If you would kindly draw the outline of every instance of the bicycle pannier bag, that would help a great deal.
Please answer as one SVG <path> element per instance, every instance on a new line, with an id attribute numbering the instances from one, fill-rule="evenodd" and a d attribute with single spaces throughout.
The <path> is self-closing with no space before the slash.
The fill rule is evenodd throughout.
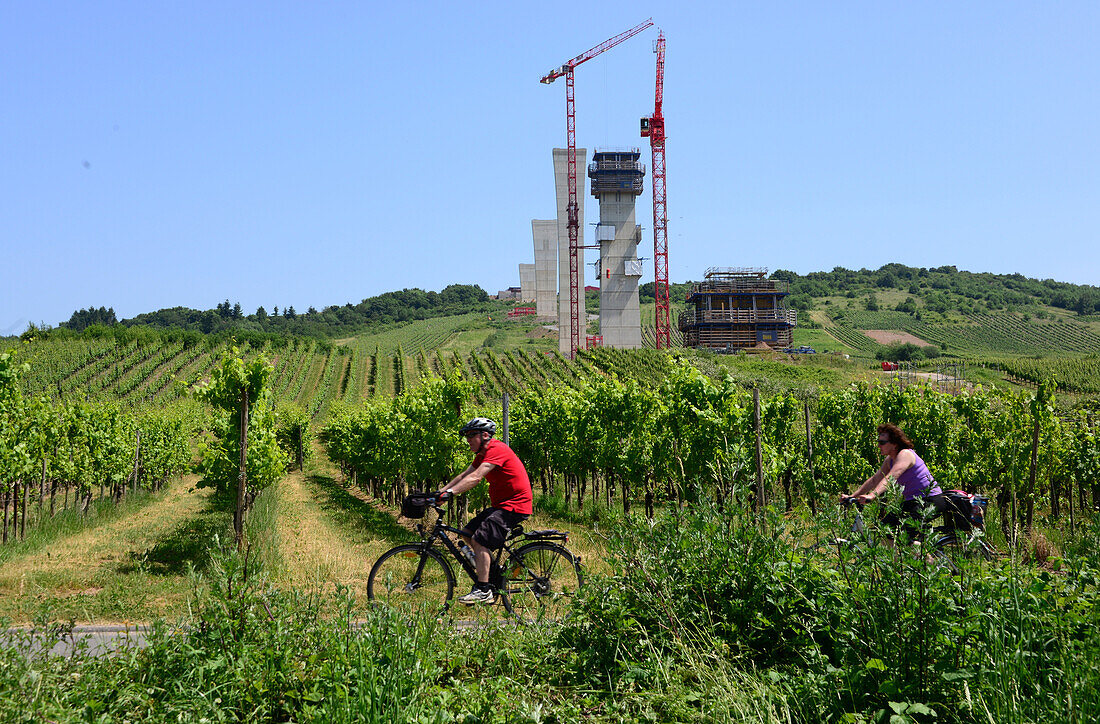
<path id="1" fill-rule="evenodd" d="M 955 490 L 949 490 L 944 493 L 948 503 L 945 513 L 946 523 L 948 527 L 958 531 L 969 531 L 973 526 L 972 517 L 973 506 L 971 500 L 971 495 L 963 491 Z"/>

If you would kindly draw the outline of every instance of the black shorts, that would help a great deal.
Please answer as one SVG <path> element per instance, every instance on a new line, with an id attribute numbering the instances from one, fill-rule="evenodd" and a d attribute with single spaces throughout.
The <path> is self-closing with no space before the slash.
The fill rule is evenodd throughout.
<path id="1" fill-rule="evenodd" d="M 924 497 L 918 497 L 904 502 L 902 506 L 902 513 L 900 517 L 895 513 L 889 513 L 882 516 L 881 522 L 890 527 L 896 528 L 903 524 L 910 530 L 911 534 L 917 534 L 920 525 L 929 523 L 941 515 L 947 509 L 948 503 L 946 496 L 941 494 Z"/>
<path id="2" fill-rule="evenodd" d="M 463 529 L 464 533 L 478 543 L 489 549 L 494 550 L 502 547 L 510 531 L 529 516 L 498 508 L 490 507 L 477 514 Z"/>

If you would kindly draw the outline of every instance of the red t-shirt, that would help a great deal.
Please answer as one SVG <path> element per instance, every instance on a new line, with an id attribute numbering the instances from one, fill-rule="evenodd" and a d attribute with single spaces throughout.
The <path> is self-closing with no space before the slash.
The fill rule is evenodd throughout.
<path id="1" fill-rule="evenodd" d="M 516 454 L 505 443 L 491 438 L 472 462 L 475 468 L 486 462 L 497 466 L 484 477 L 489 483 L 489 498 L 492 506 L 511 511 L 518 514 L 529 515 L 533 512 L 533 491 L 527 472 Z"/>

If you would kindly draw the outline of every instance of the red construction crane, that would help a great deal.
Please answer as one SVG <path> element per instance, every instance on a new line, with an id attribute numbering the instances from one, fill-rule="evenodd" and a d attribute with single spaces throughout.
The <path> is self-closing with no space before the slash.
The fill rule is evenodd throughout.
<path id="1" fill-rule="evenodd" d="M 635 27 L 609 39 L 568 61 L 559 68 L 551 71 L 539 81 L 548 84 L 563 76 L 566 80 L 566 102 L 568 181 L 567 220 L 569 239 L 570 271 L 570 359 L 575 358 L 580 342 L 579 298 L 580 290 L 578 251 L 580 247 L 577 189 L 574 90 L 574 68 L 654 25 L 651 18 Z"/>
<path id="2" fill-rule="evenodd" d="M 655 345 L 657 349 L 667 349 L 671 347 L 667 244 L 667 221 L 665 167 L 665 122 L 663 114 L 663 81 L 665 54 L 665 36 L 660 31 L 653 50 L 657 55 L 656 72 L 655 110 L 651 117 L 641 119 L 641 136 L 650 138 L 652 154 L 653 226 L 654 239 L 655 305 Z"/>

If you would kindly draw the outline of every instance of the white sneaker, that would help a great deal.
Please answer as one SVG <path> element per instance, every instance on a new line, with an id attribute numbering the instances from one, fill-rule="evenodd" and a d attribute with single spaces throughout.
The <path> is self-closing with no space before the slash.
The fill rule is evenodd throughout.
<path id="1" fill-rule="evenodd" d="M 466 605 L 473 605 L 479 603 L 491 604 L 495 602 L 495 593 L 491 590 L 481 590 L 475 588 L 469 593 L 459 598 L 458 601 Z"/>

